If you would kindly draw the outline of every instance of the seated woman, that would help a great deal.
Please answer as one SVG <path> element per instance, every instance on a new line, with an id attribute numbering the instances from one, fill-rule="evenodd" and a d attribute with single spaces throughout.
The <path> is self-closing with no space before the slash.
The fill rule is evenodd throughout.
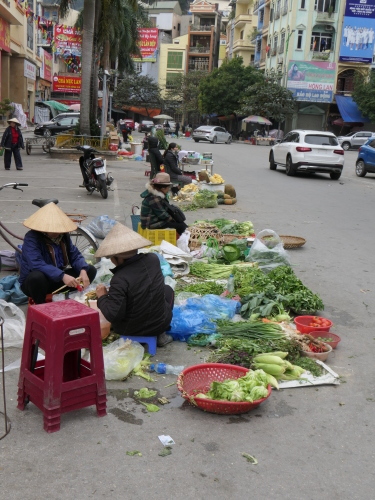
<path id="1" fill-rule="evenodd" d="M 103 284 L 97 285 L 96 292 L 98 298 L 97 305 L 116 333 L 121 335 L 138 336 L 158 336 L 157 345 L 161 347 L 171 342 L 173 338 L 165 333 L 170 326 L 174 301 L 174 293 L 172 288 L 165 284 L 158 256 L 153 253 L 137 253 L 138 249 L 151 245 L 151 242 L 118 222 L 108 234 L 95 254 L 96 257 L 109 257 L 116 268 L 112 269 L 113 276 L 111 280 L 109 291 Z"/>
<path id="2" fill-rule="evenodd" d="M 163 163 L 163 158 L 158 147 L 159 142 L 158 138 L 153 136 L 148 136 L 148 147 L 151 169 L 150 179 L 153 179 L 158 172 L 160 171 L 160 167 Z"/>
<path id="3" fill-rule="evenodd" d="M 94 279 L 96 275 L 96 268 L 87 263 L 79 251 L 73 244 L 68 233 L 77 229 L 76 224 L 54 203 L 48 203 L 23 222 L 24 226 L 32 230 L 26 233 L 22 247 L 21 266 L 19 281 L 23 292 L 37 304 L 45 303 L 46 296 L 64 285 L 72 289 L 82 286 L 86 288 Z"/>
<path id="4" fill-rule="evenodd" d="M 140 195 L 143 199 L 141 209 L 141 216 L 140 220 L 142 229 L 153 229 L 174 228 L 180 236 L 185 231 L 188 226 L 183 222 L 175 222 L 168 210 L 169 207 L 168 194 L 171 189 L 172 184 L 170 181 L 170 176 L 160 171 L 150 182 L 146 184 L 146 190 Z"/>
<path id="5" fill-rule="evenodd" d="M 164 164 L 165 170 L 169 175 L 172 183 L 191 184 L 192 180 L 189 176 L 185 176 L 182 171 L 178 166 L 178 153 L 179 149 L 176 143 L 170 143 L 167 150 L 165 150 L 164 155 Z"/>

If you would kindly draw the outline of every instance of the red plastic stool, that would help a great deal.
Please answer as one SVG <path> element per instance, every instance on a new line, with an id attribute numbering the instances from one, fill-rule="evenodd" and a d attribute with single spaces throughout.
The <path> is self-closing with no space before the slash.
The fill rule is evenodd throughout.
<path id="1" fill-rule="evenodd" d="M 151 172 L 151 170 L 145 170 L 145 174 L 143 175 L 147 176 L 150 176 Z"/>
<path id="2" fill-rule="evenodd" d="M 52 302 L 52 294 L 47 294 L 45 300 L 46 303 L 51 302 Z M 35 305 L 35 304 L 34 300 L 30 297 L 28 299 L 28 304 L 31 305 Z"/>
<path id="3" fill-rule="evenodd" d="M 28 308 L 18 387 L 18 408 L 23 411 L 28 401 L 32 401 L 44 414 L 44 429 L 48 432 L 59 431 L 61 414 L 95 404 L 98 416 L 106 416 L 106 392 L 99 312 L 70 299 L 64 301 L 35 305 Z M 45 352 L 45 359 L 34 364 L 33 358 L 38 346 Z M 90 363 L 80 358 L 81 349 L 88 349 L 90 353 Z"/>
<path id="4" fill-rule="evenodd" d="M 147 344 L 148 348 L 148 353 L 152 356 L 156 355 L 157 347 L 157 336 L 150 337 L 146 336 L 129 336 L 123 335 L 125 336 L 121 336 L 124 340 L 129 339 L 135 342 L 138 342 L 142 344 Z"/>

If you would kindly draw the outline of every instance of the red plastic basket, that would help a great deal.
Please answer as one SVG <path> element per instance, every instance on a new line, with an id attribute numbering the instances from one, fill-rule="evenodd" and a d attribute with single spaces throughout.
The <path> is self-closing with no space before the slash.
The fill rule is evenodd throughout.
<path id="1" fill-rule="evenodd" d="M 314 331 L 324 332 L 328 332 L 333 324 L 331 321 L 326 318 L 322 318 L 328 320 L 326 321 L 330 321 L 330 325 L 325 327 L 317 327 L 309 326 L 309 323 L 313 320 L 314 316 L 306 315 L 303 316 L 299 316 L 295 317 L 294 322 L 296 325 L 297 330 L 301 333 L 307 334 Z"/>
<path id="2" fill-rule="evenodd" d="M 315 338 L 322 337 L 328 337 L 332 338 L 332 341 L 328 342 L 329 341 L 325 341 L 323 342 L 330 346 L 335 350 L 338 345 L 338 344 L 341 340 L 340 336 L 331 332 L 330 332 L 326 334 L 323 332 L 314 330 L 314 331 L 308 334 Z"/>
<path id="3" fill-rule="evenodd" d="M 249 370 L 246 368 L 234 365 L 215 363 L 207 363 L 189 367 L 182 371 L 177 380 L 177 386 L 184 398 L 188 400 L 191 404 L 205 411 L 218 414 L 238 414 L 245 413 L 257 407 L 271 395 L 271 385 L 268 386 L 268 396 L 253 402 L 235 402 L 211 400 L 200 398 L 196 398 L 195 394 L 208 392 L 212 381 L 217 381 L 221 382 L 230 379 L 236 379 L 245 375 Z"/>

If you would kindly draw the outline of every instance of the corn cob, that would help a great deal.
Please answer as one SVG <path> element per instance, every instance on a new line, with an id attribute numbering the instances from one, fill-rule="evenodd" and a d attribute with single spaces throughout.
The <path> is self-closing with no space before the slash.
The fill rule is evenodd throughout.
<path id="1" fill-rule="evenodd" d="M 284 360 L 277 356 L 269 355 L 264 355 L 262 354 L 255 357 L 254 360 L 256 362 L 268 364 L 274 364 L 282 366 L 286 363 Z"/>
<path id="2" fill-rule="evenodd" d="M 286 370 L 287 369 L 283 366 L 282 366 L 275 364 L 256 363 L 258 362 L 254 363 L 254 365 L 257 369 L 261 369 L 268 374 L 275 376 L 277 378 L 281 376 Z"/>

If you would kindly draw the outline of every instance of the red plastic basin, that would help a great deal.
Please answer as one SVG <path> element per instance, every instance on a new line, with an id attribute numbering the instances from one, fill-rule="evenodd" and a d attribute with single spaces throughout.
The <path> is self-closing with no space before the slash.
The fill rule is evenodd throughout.
<path id="1" fill-rule="evenodd" d="M 332 341 L 328 341 L 324 340 L 323 342 L 331 346 L 335 350 L 337 346 L 341 339 L 337 334 L 332 334 L 334 333 L 329 332 L 329 334 L 325 334 L 320 331 L 314 331 L 309 333 L 309 335 L 310 335 L 316 339 L 319 337 L 328 338 L 332 338 Z"/>
<path id="2" fill-rule="evenodd" d="M 308 315 L 304 316 L 299 316 L 294 319 L 294 321 L 296 325 L 297 330 L 301 333 L 310 333 L 314 331 L 317 332 L 328 332 L 330 329 L 333 323 L 329 320 L 326 318 L 319 317 L 319 318 L 326 319 L 331 323 L 327 326 L 323 327 L 309 326 L 315 316 L 311 316 Z"/>

